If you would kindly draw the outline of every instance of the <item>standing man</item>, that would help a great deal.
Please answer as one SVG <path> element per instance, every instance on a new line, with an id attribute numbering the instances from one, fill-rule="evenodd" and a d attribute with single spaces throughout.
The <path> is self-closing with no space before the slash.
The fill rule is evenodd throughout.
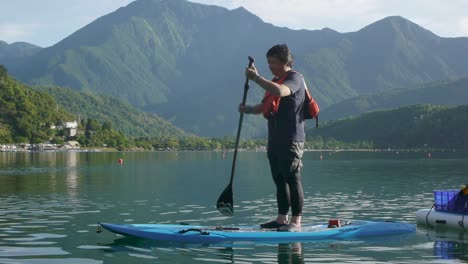
<path id="1" fill-rule="evenodd" d="M 290 50 L 286 44 L 272 46 L 266 54 L 269 67 L 274 77 L 271 82 L 258 74 L 255 66 L 246 69 L 246 76 L 255 82 L 266 91 L 265 97 L 259 105 L 239 105 L 239 111 L 248 114 L 263 114 L 268 120 L 268 141 L 267 154 L 273 179 L 276 186 L 278 213 L 276 220 L 259 225 L 263 228 L 276 228 L 280 231 L 300 231 L 304 195 L 301 180 L 300 172 L 302 165 L 302 159 L 305 138 L 304 123 L 304 113 L 303 109 L 305 98 L 305 83 L 302 75 L 292 70 L 294 60 Z M 288 214 L 290 207 L 292 212 L 291 219 L 288 223 Z"/>

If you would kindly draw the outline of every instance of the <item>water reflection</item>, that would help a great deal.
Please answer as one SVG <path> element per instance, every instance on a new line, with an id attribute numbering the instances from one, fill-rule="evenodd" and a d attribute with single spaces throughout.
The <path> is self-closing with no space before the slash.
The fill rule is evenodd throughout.
<path id="1" fill-rule="evenodd" d="M 283 264 L 303 264 L 305 263 L 304 258 L 302 254 L 302 244 L 300 243 L 294 243 L 292 244 L 279 244 L 278 247 L 278 263 Z"/>
<path id="2" fill-rule="evenodd" d="M 434 255 L 439 259 L 446 259 L 444 260 L 456 259 L 466 261 L 468 261 L 468 243 L 463 242 L 451 241 L 446 241 L 442 240 L 440 241 L 435 241 L 433 246 L 434 250 Z"/>
<path id="3" fill-rule="evenodd" d="M 424 233 L 428 240 L 432 242 L 433 253 L 436 258 L 442 260 L 457 260 L 468 261 L 468 236 L 465 231 L 461 230 L 455 230 L 447 228 L 437 228 L 419 227 L 419 232 Z"/>
<path id="4" fill-rule="evenodd" d="M 235 218 L 222 217 L 215 208 L 215 200 L 228 181 L 231 160 L 228 152 L 225 160 L 220 153 L 202 152 L 157 153 L 70 153 L 0 153 L 0 254 L 0 263 L 126 263 L 199 263 L 210 262 L 233 263 L 376 263 L 380 262 L 419 263 L 436 262 L 442 259 L 449 262 L 466 261 L 468 249 L 464 234 L 449 238 L 447 234 L 434 234 L 425 231 L 414 238 L 402 238 L 390 244 L 387 237 L 380 241 L 303 243 L 299 244 L 192 245 L 168 244 L 122 238 L 108 232 L 97 236 L 94 232 L 98 221 L 122 223 L 171 223 L 182 222 L 205 225 L 251 225 L 267 221 L 276 213 L 274 190 L 264 153 L 252 153 L 244 152 L 240 155 L 234 188 L 235 196 Z M 392 219 L 414 222 L 414 213 L 417 209 L 432 206 L 432 189 L 452 188 L 454 183 L 465 182 L 468 163 L 462 159 L 437 159 L 435 153 L 432 159 L 393 157 L 386 155 L 373 159 L 373 154 L 324 153 L 324 159 L 320 162 L 319 153 L 305 153 L 304 183 L 306 196 L 304 222 L 323 223 L 330 218 L 355 219 Z M 116 162 L 122 156 L 125 160 L 124 165 Z"/>
<path id="5" fill-rule="evenodd" d="M 158 258 L 163 264 L 165 259 L 169 260 L 170 256 L 179 255 L 178 259 L 179 263 L 216 262 L 221 263 L 268 263 L 291 264 L 301 264 L 306 263 L 302 251 L 302 243 L 257 245 L 252 243 L 225 245 L 197 245 L 180 243 L 156 241 L 127 237 L 121 237 L 108 244 L 103 244 L 96 247 L 106 253 L 125 254 L 132 255 L 139 254 L 139 257 L 148 258 Z"/>
<path id="6" fill-rule="evenodd" d="M 66 175 L 66 180 L 67 192 L 70 197 L 76 198 L 78 195 L 77 191 L 78 187 L 78 168 L 79 156 L 77 152 L 71 151 L 73 152 L 68 152 L 68 155 L 66 155 L 66 168 L 67 166 Z"/>

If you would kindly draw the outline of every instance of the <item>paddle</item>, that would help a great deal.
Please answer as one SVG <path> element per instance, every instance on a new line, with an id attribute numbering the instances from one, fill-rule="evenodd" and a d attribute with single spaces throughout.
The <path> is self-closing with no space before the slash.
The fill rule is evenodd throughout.
<path id="1" fill-rule="evenodd" d="M 230 181 L 228 185 L 218 199 L 217 204 L 217 208 L 223 215 L 228 216 L 233 216 L 233 192 L 232 188 L 234 175 L 239 142 L 243 119 L 244 113 L 241 111 L 239 120 L 236 140 L 234 153 L 232 166 L 231 171 Z M 250 79 L 246 78 L 244 86 L 244 89 L 242 103 L 244 106 L 246 102 L 247 92 L 249 88 L 249 80 Z M 249 68 L 253 66 L 254 60 L 255 59 L 249 56 Z"/>

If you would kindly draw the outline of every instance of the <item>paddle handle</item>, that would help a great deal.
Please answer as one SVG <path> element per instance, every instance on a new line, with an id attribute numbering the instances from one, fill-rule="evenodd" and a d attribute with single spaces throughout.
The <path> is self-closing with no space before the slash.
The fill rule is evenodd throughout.
<path id="1" fill-rule="evenodd" d="M 240 115 L 237 132 L 235 146 L 231 171 L 231 175 L 229 185 L 232 185 L 235 172 L 236 162 L 241 130 L 243 121 L 244 113 L 245 112 L 241 112 Z M 243 96 L 242 100 L 242 104 L 245 105 L 247 97 L 247 93 L 249 88 L 249 80 L 247 76 L 246 78 L 244 88 Z M 254 62 L 255 61 L 253 57 L 249 56 L 248 59 L 249 59 L 249 63 L 248 67 L 251 68 Z"/>

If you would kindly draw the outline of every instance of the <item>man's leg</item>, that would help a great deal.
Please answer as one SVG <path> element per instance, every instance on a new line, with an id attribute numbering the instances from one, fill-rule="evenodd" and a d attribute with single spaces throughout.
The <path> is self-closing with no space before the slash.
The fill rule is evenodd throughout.
<path id="1" fill-rule="evenodd" d="M 286 159 L 280 163 L 282 164 L 281 169 L 281 173 L 285 175 L 285 180 L 287 184 L 289 190 L 290 196 L 290 201 L 292 213 L 292 217 L 290 223 L 294 227 L 301 227 L 301 219 L 304 197 L 302 185 L 301 180 L 301 173 L 302 163 L 301 159 L 303 155 L 303 142 L 293 142 L 291 146 L 288 154 Z"/>
<path id="2" fill-rule="evenodd" d="M 269 222 L 265 224 L 260 225 L 265 228 L 276 228 L 275 226 L 283 225 L 288 223 L 288 213 L 290 206 L 290 198 L 289 189 L 286 180 L 280 171 L 280 165 L 278 157 L 272 152 L 268 152 L 268 158 L 270 165 L 271 172 L 276 188 L 276 195 L 277 201 L 278 213 L 276 221 Z"/>
<path id="3" fill-rule="evenodd" d="M 304 196 L 301 179 L 302 158 L 304 150 L 304 142 L 293 142 L 291 149 L 291 153 L 293 158 L 291 163 L 290 172 L 287 178 L 287 182 L 289 186 L 291 194 L 291 202 L 292 214 L 291 223 L 297 226 L 301 226 L 301 218 L 303 206 Z"/>

